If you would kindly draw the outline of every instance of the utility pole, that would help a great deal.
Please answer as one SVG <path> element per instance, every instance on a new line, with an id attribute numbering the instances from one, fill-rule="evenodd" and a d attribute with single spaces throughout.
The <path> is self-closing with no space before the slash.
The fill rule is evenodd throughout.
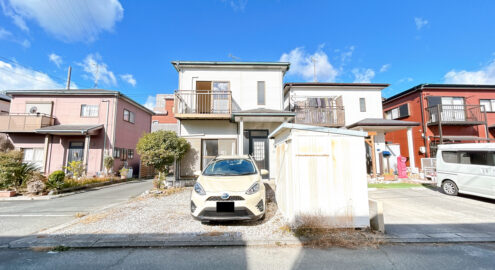
<path id="1" fill-rule="evenodd" d="M 311 61 L 313 62 L 314 76 L 314 82 L 317 82 L 316 69 L 316 59 L 313 57 L 311 57 Z"/>
<path id="2" fill-rule="evenodd" d="M 71 69 L 72 69 L 70 65 L 68 68 L 67 83 L 66 89 L 69 90 L 70 90 L 71 76 Z"/>

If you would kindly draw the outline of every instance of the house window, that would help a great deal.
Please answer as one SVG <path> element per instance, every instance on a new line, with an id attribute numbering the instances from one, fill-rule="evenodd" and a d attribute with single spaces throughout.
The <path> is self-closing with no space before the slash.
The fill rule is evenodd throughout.
<path id="1" fill-rule="evenodd" d="M 360 98 L 359 101 L 360 108 L 360 112 L 366 112 L 366 107 L 365 98 Z"/>
<path id="2" fill-rule="evenodd" d="M 134 155 L 134 150 L 132 149 L 128 149 L 127 151 L 127 155 L 128 159 L 133 159 Z"/>
<path id="3" fill-rule="evenodd" d="M 81 107 L 80 117 L 98 117 L 99 110 L 99 106 L 97 105 L 92 105 L 82 104 Z"/>
<path id="4" fill-rule="evenodd" d="M 23 155 L 23 162 L 26 163 L 30 163 L 35 164 L 40 170 L 43 166 L 44 158 L 44 149 L 42 148 L 24 148 L 22 149 Z"/>
<path id="5" fill-rule="evenodd" d="M 152 124 L 155 125 L 159 124 L 159 121 L 155 120 L 154 121 L 153 119 Z"/>
<path id="6" fill-rule="evenodd" d="M 116 158 L 120 158 L 121 149 L 119 148 L 114 148 L 114 150 L 113 157 Z"/>
<path id="7" fill-rule="evenodd" d="M 206 139 L 202 141 L 202 169 L 214 158 L 219 155 L 236 155 L 236 139 Z"/>
<path id="8" fill-rule="evenodd" d="M 481 111 L 491 112 L 495 112 L 495 99 L 481 99 L 479 104 L 485 106 L 481 108 Z"/>
<path id="9" fill-rule="evenodd" d="M 263 81 L 258 81 L 257 84 L 257 101 L 258 105 L 265 105 L 265 82 Z"/>
<path id="10" fill-rule="evenodd" d="M 124 109 L 124 113 L 123 120 L 127 122 L 134 123 L 135 123 L 135 117 L 134 113 L 126 109 Z"/>
<path id="11" fill-rule="evenodd" d="M 404 104 L 400 106 L 393 109 L 389 110 L 385 112 L 386 118 L 387 119 L 396 119 L 403 118 L 409 116 L 409 108 L 408 104 Z"/>

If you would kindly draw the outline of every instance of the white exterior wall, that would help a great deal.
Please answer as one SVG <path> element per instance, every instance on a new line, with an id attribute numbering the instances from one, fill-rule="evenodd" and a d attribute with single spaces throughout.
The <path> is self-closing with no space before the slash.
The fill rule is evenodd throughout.
<path id="1" fill-rule="evenodd" d="M 237 138 L 237 123 L 232 123 L 228 120 L 180 120 L 180 136 L 185 137 L 190 137 L 213 138 Z"/>
<path id="2" fill-rule="evenodd" d="M 292 86 L 285 97 L 285 104 L 288 105 L 289 100 L 289 92 L 291 97 L 292 96 L 305 97 L 303 96 L 325 97 L 342 96 L 345 113 L 345 124 L 346 126 L 354 123 L 366 118 L 383 118 L 381 88 L 363 87 L 338 87 L 330 86 L 326 87 L 322 86 L 317 87 L 305 86 Z M 366 104 L 366 112 L 360 112 L 360 105 L 359 98 L 365 98 Z"/>
<path id="3" fill-rule="evenodd" d="M 281 110 L 283 109 L 283 74 L 282 70 L 278 69 L 257 68 L 249 69 L 237 68 L 239 69 L 203 68 L 184 68 L 179 71 L 179 90 L 196 90 L 196 81 L 226 81 L 230 82 L 230 91 L 232 91 L 232 110 L 235 111 L 262 108 Z M 265 105 L 257 105 L 257 81 L 265 81 Z"/>
<path id="4" fill-rule="evenodd" d="M 369 212 L 367 182 L 365 162 L 365 148 L 364 137 L 351 136 L 309 131 L 292 130 L 288 132 L 282 132 L 275 137 L 276 159 L 276 181 L 277 185 L 276 196 L 278 207 L 289 222 L 294 222 L 304 216 L 318 216 L 323 217 L 327 226 L 336 227 L 369 227 Z"/>

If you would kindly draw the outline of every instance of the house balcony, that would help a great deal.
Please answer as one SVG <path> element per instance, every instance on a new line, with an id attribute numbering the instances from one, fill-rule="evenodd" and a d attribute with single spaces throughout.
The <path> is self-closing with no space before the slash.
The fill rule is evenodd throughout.
<path id="1" fill-rule="evenodd" d="M 293 109 L 296 114 L 295 119 L 295 124 L 302 124 L 319 126 L 330 127 L 341 127 L 345 126 L 345 114 L 344 107 L 340 106 L 320 107 L 297 106 Z"/>
<path id="2" fill-rule="evenodd" d="M 0 117 L 0 132 L 11 133 L 29 133 L 33 132 L 37 129 L 54 125 L 54 118 L 48 115 L 42 114 L 2 114 Z"/>
<path id="3" fill-rule="evenodd" d="M 230 119 L 232 111 L 232 95 L 231 91 L 193 90 L 175 90 L 174 110 L 174 114 L 177 119 Z"/>
<path id="4" fill-rule="evenodd" d="M 446 105 L 440 104 L 435 106 L 427 108 L 427 123 L 429 126 L 442 125 L 462 125 L 466 126 L 483 125 L 486 123 L 486 114 L 483 110 L 481 105 Z"/>

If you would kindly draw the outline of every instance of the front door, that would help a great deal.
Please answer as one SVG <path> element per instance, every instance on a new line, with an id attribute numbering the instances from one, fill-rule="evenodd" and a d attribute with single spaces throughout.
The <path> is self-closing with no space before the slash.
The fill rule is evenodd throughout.
<path id="1" fill-rule="evenodd" d="M 84 142 L 71 142 L 69 143 L 69 147 L 67 163 L 69 163 L 73 161 L 81 161 L 83 160 L 84 146 Z"/>
<path id="2" fill-rule="evenodd" d="M 269 153 L 268 149 L 269 147 L 268 134 L 268 130 L 244 130 L 244 154 L 248 154 L 252 156 L 256 164 L 259 169 L 269 169 Z"/>

